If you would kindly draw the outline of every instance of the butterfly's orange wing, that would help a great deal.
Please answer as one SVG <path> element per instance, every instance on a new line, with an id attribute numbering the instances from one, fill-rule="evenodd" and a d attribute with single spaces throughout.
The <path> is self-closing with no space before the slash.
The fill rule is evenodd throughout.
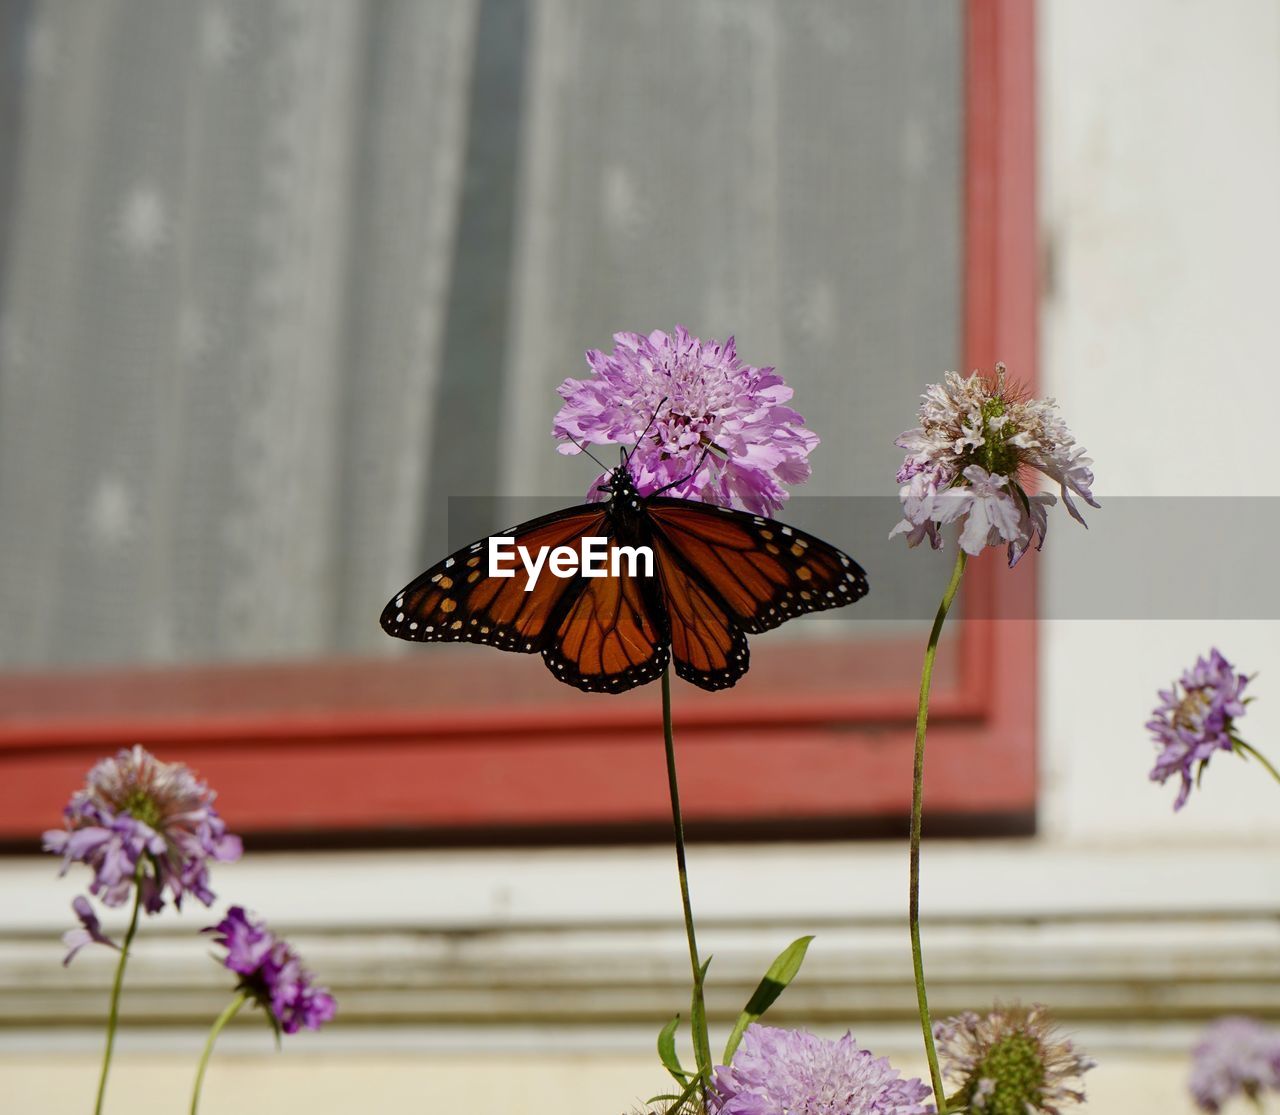
<path id="1" fill-rule="evenodd" d="M 658 678 L 667 665 L 669 634 L 660 598 L 651 584 L 622 567 L 617 575 L 579 579 L 578 587 L 565 595 L 554 629 L 542 651 L 545 662 L 558 679 L 586 691 L 621 692 Z"/>
<path id="2" fill-rule="evenodd" d="M 687 562 L 661 531 L 654 530 L 653 537 L 656 567 L 670 630 L 671 655 L 678 676 L 704 689 L 715 690 L 731 687 L 749 668 L 749 651 L 744 631 L 725 604 L 708 586 L 705 578 Z"/>
<path id="3" fill-rule="evenodd" d="M 748 634 L 767 631 L 798 615 L 843 606 L 864 597 L 869 588 L 865 572 L 852 558 L 830 545 L 794 527 L 745 512 L 684 500 L 656 498 L 645 501 L 654 535 L 658 535 L 685 569 L 722 605 L 730 620 Z"/>
<path id="4" fill-rule="evenodd" d="M 512 578 L 489 577 L 487 538 L 454 553 L 419 576 L 388 603 L 381 616 L 382 627 L 391 635 L 415 641 L 468 641 L 524 653 L 542 652 L 568 594 L 580 590 L 582 581 L 555 576 L 545 566 L 531 591 L 524 591 L 530 578 L 517 557 Z M 539 548 L 566 545 L 576 548 L 584 536 L 603 534 L 607 516 L 601 505 L 587 505 L 561 510 L 501 533 L 535 554 Z"/>

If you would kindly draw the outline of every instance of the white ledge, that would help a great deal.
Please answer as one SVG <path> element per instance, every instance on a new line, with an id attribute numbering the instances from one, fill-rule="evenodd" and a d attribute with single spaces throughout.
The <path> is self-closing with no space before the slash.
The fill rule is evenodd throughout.
<path id="1" fill-rule="evenodd" d="M 309 963 L 339 995 L 345 1031 L 383 1027 L 651 1026 L 685 1007 L 688 968 L 671 853 L 665 848 L 514 852 L 426 852 L 256 856 L 218 869 L 214 883 L 225 899 L 255 908 L 294 939 Z M 1273 849 L 1223 853 L 1207 848 L 1052 849 L 1037 841 L 932 844 L 926 849 L 925 927 L 932 1005 L 941 1014 L 1001 998 L 1045 1001 L 1073 1025 L 1110 1025 L 1156 1018 L 1187 1025 L 1227 1011 L 1268 1011 L 1280 997 L 1280 886 Z M 704 955 L 713 955 L 708 1008 L 719 1021 L 734 1016 L 775 954 L 797 935 L 818 934 L 801 977 L 783 998 L 780 1017 L 823 1023 L 903 1024 L 915 1010 L 905 932 L 905 848 L 896 844 L 692 848 L 692 884 Z M 57 881 L 53 859 L 10 861 L 0 875 L 0 1026 L 41 1029 L 89 1026 L 100 1016 L 114 955 L 90 948 L 64 970 L 57 935 L 70 924 L 69 900 L 85 875 Z M 130 972 L 128 1020 L 136 1026 L 196 1026 L 216 1012 L 227 991 L 227 976 L 193 932 L 220 917 L 221 905 L 147 919 Z M 1232 871 L 1220 870 L 1222 854 L 1232 855 Z"/>
<path id="2" fill-rule="evenodd" d="M 221 902 L 247 905 L 278 925 L 294 928 L 485 930 L 521 926 L 670 925 L 679 910 L 672 852 L 664 847 L 578 849 L 251 854 L 238 864 L 215 865 L 213 881 Z M 1167 844 L 1145 847 L 1057 847 L 1033 840 L 927 842 L 923 860 L 922 911 L 928 920 L 1058 920 L 1217 914 L 1271 914 L 1280 908 L 1280 842 L 1241 850 L 1239 845 Z M 856 924 L 901 919 L 905 905 L 906 843 L 885 843 L 692 846 L 689 851 L 690 880 L 700 924 L 771 923 Z M 63 880 L 56 879 L 57 861 L 51 857 L 0 861 L 0 933 L 44 933 L 68 927 L 70 899 L 87 883 L 87 869 L 75 864 Z M 164 923 L 209 924 L 209 912 L 196 904 L 178 917 L 166 911 Z"/>

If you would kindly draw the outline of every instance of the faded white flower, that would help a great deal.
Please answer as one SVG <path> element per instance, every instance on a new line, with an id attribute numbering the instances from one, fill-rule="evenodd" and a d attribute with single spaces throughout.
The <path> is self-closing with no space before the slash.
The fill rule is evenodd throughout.
<path id="1" fill-rule="evenodd" d="M 1096 1064 L 1075 1049 L 1071 1041 L 1059 1035 L 1043 1007 L 1035 1004 L 1031 1008 L 998 1006 L 984 1016 L 970 1011 L 934 1024 L 934 1030 L 946 1077 L 959 1085 L 956 1093 L 948 1099 L 948 1107 L 961 1107 L 976 1115 L 1060 1115 L 1062 1109 L 1084 1101 L 1084 1091 L 1075 1082 Z"/>
<path id="2" fill-rule="evenodd" d="M 1047 507 L 1056 502 L 1054 495 L 1026 491 L 1027 474 L 1033 469 L 1057 481 L 1067 511 L 1083 525 L 1084 521 L 1070 494 L 1075 493 L 1093 507 L 1091 462 L 1058 414 L 1055 401 L 1024 398 L 1006 385 L 1004 364 L 997 364 L 995 382 L 974 373 L 966 378 L 952 371 L 926 390 L 919 413 L 920 426 L 901 435 L 894 443 L 909 452 L 898 474 L 904 518 L 890 534 L 905 534 L 911 547 L 927 538 L 935 549 L 943 545 L 939 527 L 952 521 L 960 524 L 960 547 L 973 556 L 988 546 L 1006 544 L 1011 567 L 1032 544 L 1042 547 L 1047 526 Z"/>

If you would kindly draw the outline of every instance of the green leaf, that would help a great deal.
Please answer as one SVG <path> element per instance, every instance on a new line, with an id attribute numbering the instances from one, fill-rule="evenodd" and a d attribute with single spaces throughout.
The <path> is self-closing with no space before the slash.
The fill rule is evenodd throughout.
<path id="1" fill-rule="evenodd" d="M 798 973 L 814 936 L 808 935 L 797 939 L 779 954 L 771 965 L 739 1017 L 731 1034 L 725 1050 L 724 1063 L 729 1065 L 747 1026 L 759 1019 L 776 1000 Z"/>
<path id="2" fill-rule="evenodd" d="M 712 1066 L 708 1028 L 703 991 L 706 973 L 712 958 L 708 957 L 699 970 L 692 997 L 691 1026 L 697 1070 L 699 1074 L 709 1076 Z"/>
<path id="3" fill-rule="evenodd" d="M 676 1050 L 675 1037 L 682 1017 L 678 1013 L 672 1020 L 663 1027 L 658 1036 L 657 1043 L 658 1054 L 663 1065 L 674 1078 L 683 1086 L 689 1081 L 688 1073 L 682 1068 Z M 669 1097 L 657 1097 L 663 1099 Z"/>
<path id="4" fill-rule="evenodd" d="M 646 1100 L 646 1104 L 652 1104 L 660 1102 L 673 1101 L 667 1110 L 669 1115 L 675 1115 L 675 1113 L 690 1113 L 696 1110 L 702 1110 L 701 1106 L 685 1108 L 686 1104 L 693 1098 L 705 1075 L 700 1073 L 692 1078 L 682 1093 L 678 1095 L 670 1094 L 657 1095 Z"/>

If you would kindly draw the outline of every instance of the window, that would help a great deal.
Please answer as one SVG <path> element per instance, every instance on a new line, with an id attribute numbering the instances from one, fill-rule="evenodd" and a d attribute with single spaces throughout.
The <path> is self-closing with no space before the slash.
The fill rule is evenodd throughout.
<path id="1" fill-rule="evenodd" d="M 219 790 L 230 823 L 280 842 L 644 838 L 662 832 L 666 813 L 656 691 L 604 698 L 555 685 L 536 660 L 467 647 L 400 648 L 381 636 L 375 618 L 389 594 L 443 552 L 450 496 L 580 495 L 590 474 L 552 451 L 553 388 L 614 330 L 685 325 L 707 337 L 735 332 L 748 361 L 779 364 L 823 442 L 811 485 L 782 514 L 848 548 L 870 570 L 873 596 L 837 621 L 796 622 L 752 642 L 753 670 L 729 695 L 676 688 L 677 739 L 690 829 L 719 834 L 858 833 L 905 816 L 920 646 L 947 562 L 890 548 L 892 437 L 910 420 L 921 386 L 944 368 L 1005 362 L 1031 380 L 1035 356 L 1033 63 L 1030 7 L 1013 3 L 600 5 L 557 0 L 442 0 L 409 6 L 132 5 L 112 22 L 98 8 L 35 7 L 4 83 L 18 153 L 7 184 L 0 303 L 0 630 L 0 839 L 24 843 L 49 824 L 91 759 L 136 740 L 197 767 Z M 990 830 L 1026 830 L 1034 804 L 1034 561 L 995 582 L 986 557 L 967 579 L 965 615 L 941 656 L 933 706 L 930 815 Z M 458 545 L 502 523 L 457 522 L 481 503 L 455 501 L 447 532 Z"/>

